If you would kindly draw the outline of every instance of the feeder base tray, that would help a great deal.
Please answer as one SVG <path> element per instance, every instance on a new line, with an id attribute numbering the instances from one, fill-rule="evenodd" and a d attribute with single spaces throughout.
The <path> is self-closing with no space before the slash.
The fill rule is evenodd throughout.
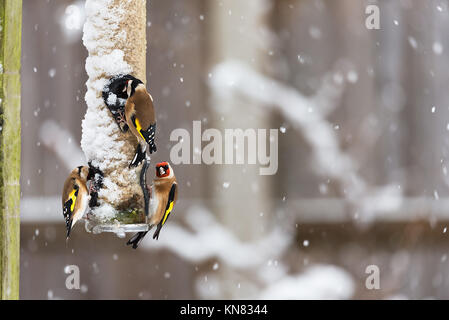
<path id="1" fill-rule="evenodd" d="M 149 225 L 144 223 L 130 224 L 111 223 L 97 224 L 93 223 L 89 220 L 85 220 L 85 227 L 86 231 L 94 234 L 98 234 L 108 232 L 115 233 L 118 237 L 123 238 L 126 236 L 126 233 L 133 233 L 149 231 Z"/>

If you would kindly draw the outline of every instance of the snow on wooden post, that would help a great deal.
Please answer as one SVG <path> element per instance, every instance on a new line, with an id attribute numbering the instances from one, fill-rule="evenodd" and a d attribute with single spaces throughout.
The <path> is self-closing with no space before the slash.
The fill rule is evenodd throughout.
<path id="1" fill-rule="evenodd" d="M 122 133 L 102 99 L 102 91 L 108 79 L 119 74 L 131 74 L 146 83 L 146 0 L 127 1 L 113 0 L 86 0 L 86 21 L 84 27 L 83 42 L 88 51 L 88 57 L 86 61 L 86 70 L 89 78 L 87 82 L 87 92 L 85 98 L 87 105 L 87 111 L 82 124 L 82 133 L 81 146 L 86 156 L 87 160 L 92 166 L 101 170 L 104 176 L 103 185 L 98 194 L 98 206 L 93 207 L 91 211 L 92 216 L 101 222 L 109 222 L 124 214 L 132 213 L 131 217 L 142 217 L 143 211 L 143 195 L 139 182 L 141 166 L 129 170 L 128 166 L 134 155 L 137 143 L 136 139 L 130 132 Z"/>
<path id="2" fill-rule="evenodd" d="M 1 190 L 0 197 L 0 299 L 19 299 L 19 286 L 20 222 L 20 150 L 21 146 L 20 133 L 20 68 L 21 44 L 22 0 L 0 0 L 0 81 L 0 186 Z"/>

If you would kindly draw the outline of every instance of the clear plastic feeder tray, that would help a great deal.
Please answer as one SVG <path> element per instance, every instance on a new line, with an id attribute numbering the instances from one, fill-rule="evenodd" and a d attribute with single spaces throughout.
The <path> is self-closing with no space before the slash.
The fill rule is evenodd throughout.
<path id="1" fill-rule="evenodd" d="M 112 219 L 107 221 L 100 221 L 90 212 L 84 217 L 85 223 L 85 227 L 86 231 L 90 233 L 97 234 L 108 232 L 115 233 L 118 237 L 123 238 L 126 236 L 126 233 L 144 232 L 150 230 L 149 226 L 146 222 L 143 212 L 136 213 L 135 210 L 131 212 L 121 213 Z"/>

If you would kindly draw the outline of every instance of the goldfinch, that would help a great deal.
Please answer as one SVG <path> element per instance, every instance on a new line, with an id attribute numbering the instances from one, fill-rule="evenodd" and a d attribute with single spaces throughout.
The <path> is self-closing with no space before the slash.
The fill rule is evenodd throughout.
<path id="1" fill-rule="evenodd" d="M 145 232 L 140 232 L 131 237 L 127 244 L 136 249 L 146 234 L 150 231 L 153 226 L 157 225 L 157 228 L 153 235 L 153 239 L 158 239 L 161 230 L 172 212 L 177 199 L 178 193 L 177 182 L 173 170 L 168 162 L 161 162 L 156 165 L 156 176 L 151 187 L 151 196 L 149 212 L 149 220 L 150 230 Z"/>
<path id="2" fill-rule="evenodd" d="M 102 95 L 105 103 L 115 120 L 119 127 L 122 132 L 128 132 L 128 126 L 125 117 L 125 109 L 126 99 L 128 98 L 126 90 L 127 88 L 127 81 L 130 80 L 137 79 L 130 75 L 126 75 L 120 74 L 110 79 L 106 84 L 103 90 Z"/>
<path id="3" fill-rule="evenodd" d="M 135 79 L 126 80 L 126 90 L 128 98 L 127 98 L 125 106 L 125 116 L 128 127 L 137 139 L 139 143 L 137 147 L 136 153 L 130 165 L 130 166 L 137 166 L 145 159 L 147 147 L 148 145 L 150 154 L 157 151 L 155 142 L 156 126 L 155 109 L 154 111 L 153 99 L 146 89 L 141 80 Z"/>
<path id="4" fill-rule="evenodd" d="M 62 196 L 62 200 L 63 214 L 65 219 L 67 232 L 67 238 L 69 238 L 71 231 L 76 223 L 78 221 L 82 218 L 88 207 L 89 199 L 89 192 L 87 186 L 87 179 L 89 175 L 89 166 L 79 166 L 72 171 L 64 184 Z"/>

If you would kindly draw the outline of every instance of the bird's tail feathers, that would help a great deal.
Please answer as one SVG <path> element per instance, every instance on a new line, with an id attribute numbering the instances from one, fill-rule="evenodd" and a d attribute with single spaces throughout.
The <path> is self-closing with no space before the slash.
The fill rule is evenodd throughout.
<path id="1" fill-rule="evenodd" d="M 147 158 L 145 158 L 144 161 L 140 175 L 140 186 L 141 186 L 144 197 L 144 206 L 146 219 L 148 217 L 149 213 L 149 205 L 150 197 L 146 182 L 146 172 L 149 166 L 149 162 Z"/>
<path id="2" fill-rule="evenodd" d="M 140 143 L 137 146 L 135 155 L 132 161 L 129 166 L 130 167 L 135 167 L 139 165 L 146 157 L 146 149 L 147 148 L 143 149 Z"/>
<path id="3" fill-rule="evenodd" d="M 128 240 L 127 245 L 132 245 L 132 248 L 136 250 L 140 243 L 148 232 L 149 231 L 144 231 L 146 232 L 139 232 L 137 233 Z"/>
<path id="4" fill-rule="evenodd" d="M 162 226 L 162 222 L 160 222 L 157 226 L 157 228 L 153 235 L 153 239 L 154 239 L 158 240 L 159 236 Z"/>

